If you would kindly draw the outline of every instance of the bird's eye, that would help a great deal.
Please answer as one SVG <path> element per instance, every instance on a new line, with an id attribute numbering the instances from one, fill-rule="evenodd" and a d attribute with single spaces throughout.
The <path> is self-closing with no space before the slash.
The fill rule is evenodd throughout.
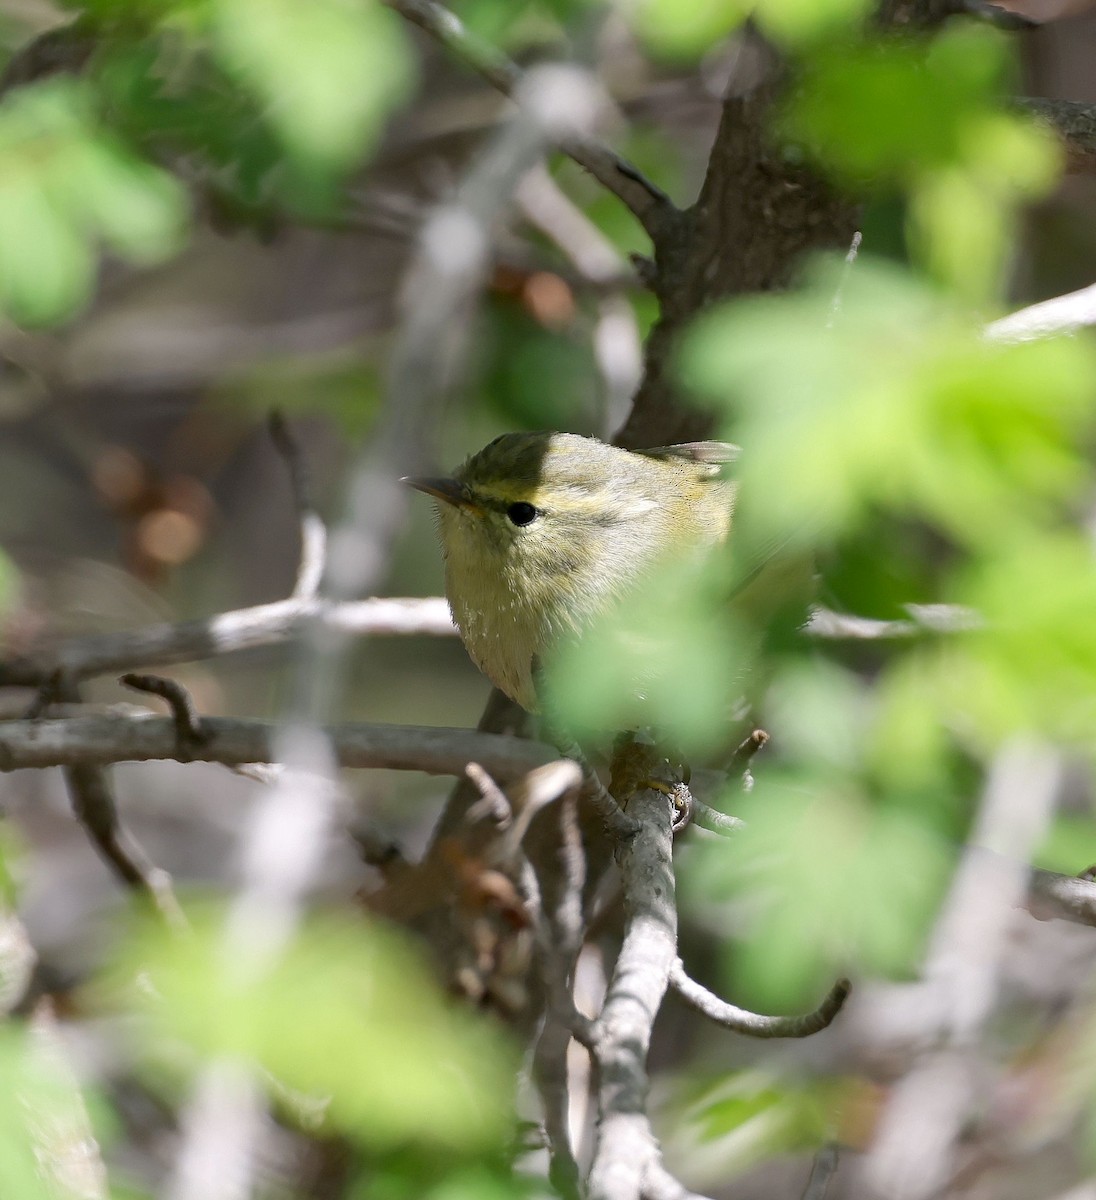
<path id="1" fill-rule="evenodd" d="M 514 525 L 521 527 L 529 525 L 538 515 L 538 511 L 533 505 L 526 502 L 515 502 L 508 507 L 507 516 Z"/>

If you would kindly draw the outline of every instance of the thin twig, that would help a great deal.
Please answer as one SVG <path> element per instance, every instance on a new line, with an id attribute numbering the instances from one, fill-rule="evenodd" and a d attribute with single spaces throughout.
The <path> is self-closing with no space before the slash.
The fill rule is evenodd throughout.
<path id="1" fill-rule="evenodd" d="M 465 773 L 480 793 L 481 801 L 471 807 L 465 815 L 465 820 L 471 824 L 487 819 L 494 823 L 500 829 L 512 823 L 512 810 L 504 792 L 478 762 L 469 762 L 465 768 Z"/>
<path id="2" fill-rule="evenodd" d="M 60 668 L 76 680 L 103 674 L 115 674 L 138 667 L 162 666 L 200 660 L 291 640 L 312 622 L 320 621 L 324 629 L 347 636 L 388 635 L 455 636 L 456 632 L 444 597 L 421 598 L 377 598 L 326 605 L 311 599 L 282 600 L 176 624 L 165 623 L 123 632 L 71 638 L 52 650 L 0 662 L 0 687 L 42 687 Z"/>
<path id="3" fill-rule="evenodd" d="M 954 634 L 970 632 L 982 628 L 984 623 L 980 614 L 964 606 L 947 604 L 917 605 L 910 604 L 905 607 L 910 619 L 882 620 L 840 613 L 821 607 L 814 608 L 805 629 L 807 636 L 838 640 L 877 640 L 914 638 L 934 634 Z"/>
<path id="4" fill-rule="evenodd" d="M 342 767 L 418 770 L 437 775 L 463 775 L 468 761 L 478 762 L 496 778 L 506 782 L 560 757 L 554 748 L 531 741 L 456 729 L 366 724 L 345 724 L 325 728 L 337 762 Z M 175 721 L 170 718 L 148 714 L 76 717 L 54 720 L 0 722 L 0 771 L 53 766 L 80 768 L 100 767 L 121 761 L 179 760 Z M 203 741 L 186 749 L 189 759 L 227 765 L 278 762 L 277 725 L 258 719 L 202 718 Z"/>
<path id="5" fill-rule="evenodd" d="M 169 703 L 175 727 L 180 759 L 187 753 L 191 747 L 201 743 L 206 736 L 201 724 L 201 718 L 188 690 L 177 681 L 156 675 L 128 673 L 120 677 L 119 682 L 136 691 L 159 696 Z"/>
<path id="6" fill-rule="evenodd" d="M 317 595 L 326 564 L 327 540 L 327 529 L 316 510 L 310 494 L 304 462 L 299 446 L 280 412 L 275 411 L 270 414 L 269 427 L 272 440 L 287 465 L 300 531 L 300 551 L 297 575 L 291 597 L 297 600 L 311 600 Z"/>
<path id="7" fill-rule="evenodd" d="M 627 206 L 654 240 L 679 213 L 667 195 L 636 168 L 590 134 L 580 137 L 561 137 L 559 147 Z M 519 67 L 501 52 L 472 33 L 453 12 L 433 0 L 383 0 L 386 4 L 441 43 L 456 57 L 471 67 L 502 93 L 513 98 L 519 92 L 523 74 Z"/>
<path id="8" fill-rule="evenodd" d="M 827 328 L 831 328 L 835 325 L 840 314 L 844 289 L 853 266 L 857 258 L 862 241 L 862 233 L 858 230 L 852 236 L 850 247 L 845 256 L 844 262 L 830 307 L 830 311 L 827 321 Z"/>
<path id="9" fill-rule="evenodd" d="M 715 809 L 693 796 L 691 806 L 691 822 L 699 827 L 724 837 L 733 836 L 745 828 L 745 822 L 738 818 Z"/>
<path id="10" fill-rule="evenodd" d="M 105 771 L 99 766 L 78 765 L 66 767 L 63 772 L 74 814 L 103 859 L 126 887 L 148 901 L 170 927 L 181 930 L 187 923 L 173 893 L 171 876 L 151 860 L 131 833 L 121 824 L 112 790 Z"/>
<path id="11" fill-rule="evenodd" d="M 764 730 L 759 728 L 751 731 L 735 750 L 728 768 L 729 773 L 745 771 L 750 765 L 754 756 L 770 741 L 770 735 Z"/>
<path id="12" fill-rule="evenodd" d="M 818 1150 L 801 1200 L 824 1200 L 839 1163 L 839 1154 L 837 1144 L 827 1143 Z"/>
<path id="13" fill-rule="evenodd" d="M 174 894 L 170 875 L 153 863 L 136 839 L 121 823 L 111 783 L 102 763 L 68 760 L 52 764 L 64 766 L 63 775 L 74 815 L 100 855 L 115 875 L 128 889 L 148 902 L 169 927 L 178 930 L 187 925 Z M 79 704 L 81 697 L 78 683 L 60 670 L 43 688 L 40 698 L 44 706 L 56 699 L 68 704 Z M 33 718 L 29 720 L 6 723 L 3 727 L 5 732 L 14 728 L 42 732 L 62 722 Z"/>
<path id="14" fill-rule="evenodd" d="M 771 1016 L 754 1013 L 726 1002 L 688 976 L 680 959 L 675 959 L 670 970 L 669 984 L 685 1002 L 710 1020 L 731 1030 L 756 1038 L 801 1038 L 813 1035 L 831 1024 L 841 1010 L 851 990 L 850 982 L 845 979 L 837 981 L 820 1005 L 810 1013 L 793 1016 Z"/>
<path id="15" fill-rule="evenodd" d="M 983 332 L 988 340 L 1002 342 L 1022 342 L 1075 331 L 1084 327 L 1096 325 L 1096 284 L 1040 302 L 1012 313 L 989 324 Z"/>

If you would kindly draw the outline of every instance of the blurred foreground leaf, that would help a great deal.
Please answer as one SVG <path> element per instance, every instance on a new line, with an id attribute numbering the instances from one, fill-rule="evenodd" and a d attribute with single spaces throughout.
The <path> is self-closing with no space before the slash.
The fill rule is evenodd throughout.
<path id="1" fill-rule="evenodd" d="M 182 189 L 169 175 L 133 156 L 97 123 L 85 85 L 69 79 L 56 79 L 15 90 L 0 106 L 0 303 L 16 321 L 34 325 L 55 321 L 73 312 L 90 296 L 100 241 L 127 258 L 143 264 L 157 261 L 176 251 L 181 241 L 186 207 Z"/>
<path id="2" fill-rule="evenodd" d="M 192 937 L 170 941 L 159 931 L 148 931 L 129 944 L 119 965 L 124 976 L 137 971 L 151 986 L 128 990 L 128 1002 L 144 1010 L 149 1050 L 162 1050 L 164 1038 L 179 1038 L 202 1054 L 249 1060 L 268 1071 L 278 1083 L 325 1100 L 331 1126 L 378 1149 L 409 1142 L 470 1151 L 497 1144 L 507 1131 L 515 1066 L 508 1049 L 486 1024 L 448 1003 L 423 965 L 396 933 L 375 924 L 323 918 L 307 923 L 275 965 L 259 978 L 245 978 L 225 956 L 220 925 L 206 914 Z"/>
<path id="3" fill-rule="evenodd" d="M 687 903 L 726 904 L 727 912 L 719 925 L 736 931 L 730 974 L 735 1001 L 765 1011 L 792 1011 L 814 1004 L 839 975 L 860 972 L 898 978 L 914 970 L 948 878 L 954 852 L 915 812 L 874 803 L 853 774 L 838 770 L 825 773 L 808 760 L 801 769 L 760 771 L 752 794 L 733 800 L 733 811 L 747 822 L 745 834 L 734 842 L 734 869 L 728 869 L 726 844 L 698 847 L 696 860 L 681 887 Z"/>
<path id="4" fill-rule="evenodd" d="M 293 155 L 340 168 L 360 159 L 374 144 L 385 116 L 403 97 L 411 80 L 411 59 L 404 34 L 395 15 L 373 0 L 312 0 L 304 5 L 295 0 L 213 0 L 215 42 L 224 61 L 267 107 L 267 116 Z"/>
<path id="5" fill-rule="evenodd" d="M 1064 503 L 1080 496 L 1091 472 L 1081 446 L 1094 421 L 1089 381 L 1096 372 L 1096 353 L 1088 340 L 1073 338 L 1009 345 L 987 342 L 968 316 L 906 272 L 861 258 L 843 286 L 838 313 L 834 302 L 840 282 L 836 270 L 819 269 L 799 294 L 732 302 L 700 320 L 682 350 L 681 369 L 687 381 L 728 416 L 726 433 L 748 449 L 736 469 L 759 535 L 823 545 L 869 522 L 879 508 L 927 519 L 955 539 L 973 547 L 1006 540 L 1059 517 Z"/>

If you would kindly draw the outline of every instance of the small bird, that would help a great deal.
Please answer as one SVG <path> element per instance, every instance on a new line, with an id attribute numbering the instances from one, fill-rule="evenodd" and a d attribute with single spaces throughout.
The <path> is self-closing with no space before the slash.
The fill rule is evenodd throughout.
<path id="1" fill-rule="evenodd" d="M 660 567 L 696 561 L 728 537 L 734 501 L 734 486 L 723 467 L 737 458 L 739 448 L 724 442 L 696 442 L 633 452 L 587 437 L 557 431 L 503 434 L 466 461 L 450 478 L 406 478 L 404 482 L 438 500 L 439 530 L 445 556 L 446 592 L 456 625 L 472 660 L 497 687 L 527 711 L 538 712 L 537 673 L 546 656 L 566 640 L 579 637 Z"/>

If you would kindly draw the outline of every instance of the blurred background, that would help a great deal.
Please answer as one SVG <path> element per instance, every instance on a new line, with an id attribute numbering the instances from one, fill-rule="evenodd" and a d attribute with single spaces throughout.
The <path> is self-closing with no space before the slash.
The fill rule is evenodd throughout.
<path id="1" fill-rule="evenodd" d="M 288 595 L 300 549 L 289 476 L 266 427 L 271 409 L 283 412 L 299 444 L 318 509 L 333 521 L 343 512 L 347 469 L 379 420 L 410 258 L 427 215 L 450 196 L 508 109 L 495 91 L 424 35 L 378 7 L 359 28 L 353 5 L 323 4 L 331 28 L 311 28 L 307 11 L 266 22 L 261 4 L 71 4 L 0 0 L 0 53 L 9 62 L 0 109 L 0 408 L 0 621 L 5 657 L 29 652 L 66 637 L 199 617 Z M 642 368 L 640 344 L 657 313 L 628 256 L 650 251 L 644 233 L 619 203 L 570 162 L 557 155 L 527 179 L 492 236 L 488 282 L 473 314 L 466 358 L 427 445 L 437 468 L 448 469 L 504 430 L 551 427 L 608 437 L 622 423 Z M 841 1106 L 843 1137 L 869 1123 L 890 1065 L 859 1053 L 856 1028 L 784 1051 L 730 1041 L 669 1001 L 653 1059 L 670 1150 L 698 1187 L 717 1189 L 728 1167 L 766 1164 L 718 1195 L 797 1195 L 822 1112 Z M 733 33 L 684 47 L 659 41 L 625 4 L 465 2 L 454 6 L 473 28 L 521 61 L 565 58 L 587 64 L 614 101 L 608 139 L 684 207 L 698 194 L 725 91 L 752 69 Z M 48 985 L 62 994 L 97 967 L 125 898 L 74 822 L 58 771 L 24 771 L 0 777 L 0 798 L 19 845 L 19 909 Z M 122 818 L 179 885 L 231 885 L 256 784 L 212 765 L 123 764 L 114 773 Z M 469 728 L 478 720 L 489 690 L 454 637 L 374 638 L 353 644 L 341 719 Z M 985 314 L 1087 286 L 1096 274 L 1096 175 L 1071 174 L 1033 201 L 1016 224 L 1003 283 Z M 1048 1017 L 1087 995 L 1096 948 L 1088 929 L 1029 920 L 1012 934 L 1005 990 L 1026 998 L 1003 1014 L 1009 1046 L 1056 1038 Z M 1016 38 L 1010 88 L 1022 95 L 1096 103 L 1096 10 L 1084 3 L 1008 4 L 1035 24 Z M 278 717 L 285 709 L 291 651 L 273 647 L 173 668 L 204 714 Z M 401 771 L 348 775 L 355 806 L 414 855 L 423 848 L 442 805 L 445 783 Z M 966 1195 L 1052 1197 L 1093 1167 L 1091 1135 L 1071 1136 L 1085 1109 L 1033 1143 L 1022 1171 L 977 1173 Z M 394 596 L 440 595 L 443 568 L 427 502 L 414 502 L 379 593 Z M 701 962 L 718 960 L 726 912 L 712 857 L 683 850 L 690 908 L 684 943 Z M 1087 769 L 1070 767 L 1066 823 L 1052 830 L 1044 865 L 1077 871 L 1096 855 Z M 857 579 L 854 546 L 827 580 L 827 601 L 890 618 L 898 585 L 924 590 L 926 576 L 900 562 L 888 586 Z M 864 217 L 865 251 L 905 264 L 906 198 L 877 194 Z M 370 875 L 341 836 L 331 842 L 319 892 L 326 901 L 348 901 Z M 152 1186 L 157 1150 L 141 1158 L 142 1102 L 125 1109 L 121 1156 L 136 1194 Z M 787 1082 L 836 1063 L 872 1078 L 834 1099 L 833 1084 Z M 107 677 L 88 684 L 87 699 L 109 704 L 134 698 Z M 870 681 L 879 664 L 853 650 L 844 665 Z M 940 824 L 960 838 L 970 809 L 958 806 Z M 26 709 L 30 693 L 5 696 L 5 717 Z M 948 562 L 931 529 L 916 548 Z M 345 101 L 354 79 L 366 80 L 358 108 Z M 903 872 L 901 857 L 882 857 L 880 871 Z M 1037 1100 L 1017 1083 L 1018 1108 Z"/>

